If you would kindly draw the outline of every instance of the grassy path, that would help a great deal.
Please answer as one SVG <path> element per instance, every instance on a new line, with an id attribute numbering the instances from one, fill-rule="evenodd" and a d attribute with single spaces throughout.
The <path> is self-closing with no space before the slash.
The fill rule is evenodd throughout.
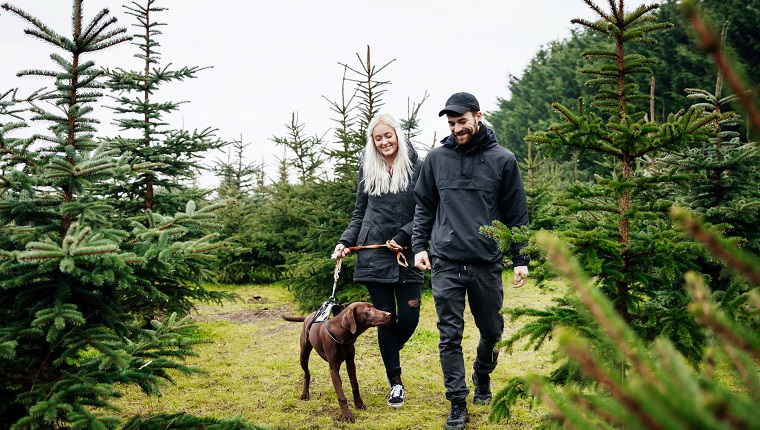
<path id="1" fill-rule="evenodd" d="M 396 410 L 385 405 L 388 389 L 378 348 L 376 328 L 368 330 L 357 340 L 357 374 L 366 410 L 355 410 L 344 365 L 341 374 L 351 410 L 357 419 L 355 423 L 339 422 L 340 414 L 327 365 L 315 352 L 309 365 L 312 373 L 311 400 L 299 400 L 303 376 L 298 360 L 298 340 L 301 324 L 281 320 L 281 314 L 297 315 L 292 295 L 286 288 L 275 286 L 228 287 L 243 299 L 220 307 L 203 305 L 194 317 L 204 334 L 215 342 L 199 346 L 198 355 L 187 362 L 205 369 L 208 373 L 190 376 L 177 376 L 175 385 L 164 388 L 162 397 L 147 398 L 131 388 L 119 404 L 124 410 L 124 417 L 139 414 L 187 412 L 195 415 L 222 418 L 241 416 L 255 424 L 280 429 L 441 429 L 449 408 L 445 399 L 437 347 L 438 337 L 435 311 L 429 291 L 424 292 L 420 325 L 401 353 L 404 382 L 407 393 L 406 405 Z M 545 348 L 538 352 L 519 350 L 510 355 L 502 352 L 498 366 L 492 377 L 494 391 L 498 391 L 510 377 L 531 373 L 547 373 L 551 367 L 549 350 Z M 468 402 L 471 420 L 466 429 L 529 429 L 538 423 L 538 411 L 520 405 L 509 422 L 488 423 L 488 407 L 471 404 L 471 393 Z M 520 289 L 505 288 L 505 304 L 512 306 L 527 305 L 538 308 L 548 303 L 551 298 L 530 285 Z M 477 331 L 468 310 L 463 345 L 469 375 L 478 339 Z M 516 329 L 507 320 L 505 338 Z"/>

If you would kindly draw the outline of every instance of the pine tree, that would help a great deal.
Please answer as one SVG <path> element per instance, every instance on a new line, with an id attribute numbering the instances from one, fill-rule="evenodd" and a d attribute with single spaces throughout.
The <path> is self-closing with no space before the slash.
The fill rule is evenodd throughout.
<path id="1" fill-rule="evenodd" d="M 610 12 L 605 12 L 591 0 L 584 0 L 599 16 L 599 21 L 576 19 L 572 21 L 612 40 L 613 49 L 585 51 L 584 58 L 595 61 L 595 68 L 583 69 L 583 73 L 592 76 L 587 84 L 599 88 L 589 107 L 580 100 L 576 112 L 556 102 L 552 105 L 560 116 L 561 122 L 525 138 L 538 144 L 541 151 L 548 156 L 597 154 L 606 170 L 606 175 L 597 175 L 595 183 L 573 183 L 557 201 L 566 209 L 567 225 L 561 234 L 595 285 L 613 304 L 618 315 L 647 343 L 660 336 L 670 339 L 687 360 L 696 364 L 703 356 L 704 332 L 686 310 L 688 299 L 682 288 L 683 273 L 696 267 L 694 260 L 698 248 L 673 226 L 667 212 L 677 197 L 676 189 L 690 178 L 676 175 L 659 175 L 645 160 L 653 154 L 666 154 L 708 141 L 722 116 L 715 113 L 704 115 L 703 110 L 695 107 L 684 113 L 670 114 L 662 125 L 647 119 L 649 96 L 630 80 L 633 75 L 650 75 L 653 59 L 629 53 L 630 44 L 656 42 L 649 34 L 671 27 L 669 23 L 658 23 L 652 12 L 658 5 L 643 5 L 631 11 L 625 10 L 623 0 L 610 1 Z M 515 318 L 529 315 L 539 317 L 501 344 L 509 349 L 519 340 L 527 337 L 536 348 L 559 324 L 574 327 L 584 334 L 592 344 L 601 338 L 601 328 L 581 312 L 576 299 L 565 297 L 546 310 L 506 309 Z M 524 394 L 525 381 L 518 377 L 506 386 L 493 408 L 508 414 L 508 406 Z M 550 381 L 560 384 L 571 383 L 579 377 L 578 368 L 568 361 L 553 371 Z M 620 358 L 612 354 L 608 359 L 621 365 Z"/>
<path id="2" fill-rule="evenodd" d="M 54 428 L 111 428 L 119 424 L 109 400 L 119 396 L 119 384 L 137 384 L 146 394 L 156 394 L 162 385 L 173 378 L 168 369 L 184 373 L 198 371 L 182 363 L 200 340 L 188 320 L 171 313 L 147 327 L 132 312 L 131 298 L 143 296 L 154 280 L 140 276 L 150 273 L 145 267 L 173 271 L 177 277 L 189 276 L 187 260 L 196 258 L 208 247 L 205 240 L 177 242 L 191 225 L 206 226 L 213 208 L 196 210 L 190 206 L 175 218 L 151 214 L 146 225 L 138 224 L 124 230 L 122 216 L 99 192 L 104 182 L 146 166 L 132 164 L 107 142 L 94 139 L 98 123 L 93 114 L 103 90 L 103 73 L 89 57 L 131 39 L 104 8 L 88 23 L 83 20 L 82 0 L 75 0 L 72 8 L 71 37 L 64 36 L 23 10 L 5 2 L 0 8 L 30 25 L 25 33 L 56 48 L 51 57 L 56 70 L 24 70 L 18 75 L 53 79 L 54 87 L 38 98 L 54 107 L 45 111 L 43 103 L 31 103 L 29 119 L 49 124 L 46 134 L 9 138 L 8 133 L 21 131 L 20 126 L 3 124 L 0 189 L 0 376 L 0 423 L 9 428 L 49 429 Z"/>
<path id="3" fill-rule="evenodd" d="M 209 192 L 188 184 L 202 167 L 199 162 L 208 150 L 221 147 L 223 143 L 213 135 L 215 130 L 209 128 L 199 131 L 168 129 L 164 117 L 177 110 L 185 102 L 157 101 L 158 95 L 163 85 L 196 77 L 205 67 L 184 67 L 174 70 L 169 65 L 161 66 L 158 37 L 165 24 L 157 21 L 157 15 L 167 9 L 157 5 L 159 0 L 144 0 L 144 4 L 133 1 L 130 6 L 124 6 L 128 15 L 134 17 L 139 31 L 132 36 L 139 53 L 133 55 L 142 61 L 141 70 L 131 71 L 120 68 L 104 71 L 107 87 L 119 95 L 114 98 L 120 105 L 112 109 L 119 115 L 116 123 L 122 131 L 135 137 L 120 136 L 109 140 L 132 166 L 142 166 L 139 171 L 133 169 L 104 184 L 104 193 L 121 214 L 125 229 L 137 223 L 144 224 L 150 230 L 157 227 L 180 232 L 189 243 L 194 242 L 209 250 L 229 246 L 227 242 L 219 242 L 215 211 L 226 203 L 221 200 L 208 206 L 203 199 Z M 175 312 L 184 315 L 191 311 L 195 301 L 219 301 L 231 298 L 230 295 L 206 289 L 204 284 L 215 279 L 216 274 L 212 265 L 213 254 L 205 252 L 183 256 L 182 270 L 172 269 L 175 264 L 157 261 L 137 269 L 140 279 L 146 280 L 145 291 L 129 297 L 133 313 L 143 315 L 146 322 L 158 315 Z M 141 254 L 146 251 L 136 242 L 134 252 Z M 165 217 L 157 214 L 176 214 L 172 217 Z M 205 218 L 201 224 L 196 221 L 201 217 Z"/>
<path id="4" fill-rule="evenodd" d="M 532 143 L 528 141 L 526 157 L 520 162 L 520 166 L 525 173 L 523 181 L 528 203 L 529 217 L 532 230 L 561 228 L 562 222 L 557 206 L 553 204 L 552 197 L 559 188 L 561 169 L 560 165 L 542 156 L 539 150 L 534 156 L 533 152 Z"/>
<path id="5" fill-rule="evenodd" d="M 740 324 L 724 313 L 713 300 L 700 275 L 694 272 L 687 272 L 685 278 L 691 302 L 688 309 L 709 331 L 713 340 L 707 352 L 708 360 L 698 367 L 688 366 L 669 339 L 661 337 L 650 343 L 641 339 L 619 315 L 607 297 L 599 292 L 561 241 L 543 232 L 539 234 L 539 244 L 547 249 L 552 260 L 568 280 L 582 302 L 585 316 L 603 328 L 600 338 L 591 343 L 585 334 L 570 328 L 559 329 L 556 333 L 562 350 L 582 372 L 586 387 L 599 387 L 593 390 L 570 387 L 560 390 L 543 377 L 534 375 L 526 378 L 526 384 L 541 400 L 549 410 L 547 421 L 572 429 L 605 429 L 614 428 L 637 429 L 758 429 L 757 405 L 760 400 L 760 366 L 760 337 L 756 331 Z M 760 285 L 760 260 L 732 246 L 730 242 L 707 230 L 684 209 L 674 208 L 673 215 L 686 230 L 704 243 L 709 250 L 753 284 L 755 292 Z M 626 362 L 626 372 L 609 361 L 609 355 L 618 355 L 618 362 Z M 760 305 L 756 299 L 749 305 L 756 316 L 760 314 Z"/>
<path id="6" fill-rule="evenodd" d="M 105 71 L 108 87 L 119 95 L 114 98 L 119 106 L 112 108 L 119 116 L 115 122 L 126 136 L 118 136 L 113 143 L 121 152 L 131 154 L 129 162 L 153 166 L 138 174 L 110 184 L 108 193 L 128 214 L 142 213 L 145 209 L 164 213 L 172 213 L 183 208 L 188 200 L 201 200 L 206 193 L 190 185 L 198 172 L 205 168 L 199 163 L 209 150 L 221 148 L 225 144 L 215 136 L 215 130 L 211 128 L 192 131 L 168 128 L 165 117 L 179 109 L 184 102 L 160 100 L 158 96 L 161 88 L 168 84 L 196 78 L 197 74 L 208 67 L 195 66 L 172 69 L 170 64 L 162 66 L 159 38 L 166 23 L 159 22 L 157 16 L 167 9 L 158 5 L 159 0 L 144 0 L 141 4 L 135 1 L 125 7 L 127 15 L 135 17 L 138 32 L 133 35 L 138 52 L 134 56 L 143 62 L 139 70 L 127 70 L 120 68 Z"/>
<path id="7" fill-rule="evenodd" d="M 669 161 L 680 167 L 679 172 L 696 173 L 703 179 L 691 183 L 685 201 L 690 208 L 703 216 L 706 221 L 714 225 L 727 225 L 726 235 L 740 238 L 749 251 L 760 254 L 760 232 L 756 227 L 757 220 L 760 216 L 760 190 L 757 185 L 760 181 L 760 148 L 746 142 L 742 142 L 738 127 L 742 123 L 740 115 L 726 116 L 718 123 L 718 134 L 704 145 L 690 148 L 686 152 L 679 154 Z M 737 100 L 736 95 L 723 95 L 723 75 L 719 71 L 714 91 L 710 92 L 701 89 L 687 88 L 686 91 L 691 98 L 699 100 L 696 106 L 703 108 L 708 112 L 719 113 L 730 109 L 730 105 Z M 723 27 L 722 38 L 724 44 L 728 27 L 728 22 Z"/>
<path id="8" fill-rule="evenodd" d="M 692 268 L 688 242 L 680 240 L 667 218 L 667 211 L 675 197 L 671 190 L 687 178 L 674 175 L 659 175 L 641 160 L 655 153 L 670 153 L 709 139 L 721 115 L 713 113 L 703 115 L 702 109 L 694 108 L 683 114 L 671 114 L 663 125 L 647 120 L 646 109 L 637 110 L 637 104 L 647 106 L 649 95 L 639 91 L 638 86 L 630 82 L 630 76 L 651 74 L 653 59 L 625 52 L 632 43 L 655 43 L 649 34 L 670 27 L 669 23 L 658 23 L 651 13 L 658 5 L 642 6 L 629 12 L 619 0 L 609 13 L 603 11 L 591 1 L 587 3 L 602 19 L 595 22 L 578 19 L 572 21 L 613 39 L 615 50 L 585 51 L 585 58 L 598 61 L 600 67 L 582 70 L 593 78 L 587 83 L 599 88 L 588 110 L 581 102 L 577 113 L 559 104 L 553 104 L 563 122 L 527 138 L 549 155 L 568 153 L 595 153 L 603 156 L 609 169 L 606 177 L 600 177 L 592 184 L 575 183 L 559 201 L 572 216 L 570 228 L 564 233 L 584 266 L 598 281 L 599 286 L 613 302 L 622 318 L 635 326 L 646 340 L 667 332 L 687 357 L 697 360 L 700 356 L 700 335 L 693 332 L 693 325 L 678 316 L 685 305 L 679 284 L 684 271 Z"/>
<path id="9" fill-rule="evenodd" d="M 256 238 L 258 232 L 255 226 L 255 220 L 259 207 L 265 203 L 264 164 L 245 163 L 244 153 L 251 143 L 244 143 L 242 136 L 229 144 L 226 161 L 217 160 L 214 170 L 221 183 L 217 191 L 218 197 L 228 202 L 223 208 L 217 212 L 217 220 L 220 226 L 219 235 L 228 239 L 228 246 L 217 252 L 216 270 L 218 274 L 216 279 L 220 282 L 231 283 L 272 282 L 276 277 L 272 270 L 259 270 L 264 264 L 258 260 L 258 256 L 250 247 L 263 245 Z"/>

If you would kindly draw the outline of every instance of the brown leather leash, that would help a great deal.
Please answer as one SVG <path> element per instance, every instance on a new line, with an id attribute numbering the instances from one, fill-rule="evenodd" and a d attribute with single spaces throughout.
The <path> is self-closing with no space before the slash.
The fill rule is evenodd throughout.
<path id="1" fill-rule="evenodd" d="M 387 247 L 389 250 L 397 252 L 397 260 L 398 264 L 404 267 L 409 267 L 407 260 L 405 256 L 402 251 L 407 248 L 406 246 L 402 247 L 393 247 L 390 243 L 390 239 L 384 244 L 376 244 L 372 245 L 356 246 L 348 247 L 348 249 L 353 251 L 363 249 L 374 249 Z"/>
<path id="2" fill-rule="evenodd" d="M 388 248 L 389 250 L 397 252 L 397 260 L 398 264 L 404 267 L 409 267 L 408 262 L 402 251 L 407 248 L 406 246 L 402 247 L 393 247 L 390 243 L 390 239 L 384 244 L 378 244 L 348 247 L 348 249 L 352 251 L 364 249 L 369 249 Z M 342 264 L 342 257 L 338 257 L 334 273 L 334 280 L 333 291 L 331 297 L 334 297 L 335 292 Z"/>

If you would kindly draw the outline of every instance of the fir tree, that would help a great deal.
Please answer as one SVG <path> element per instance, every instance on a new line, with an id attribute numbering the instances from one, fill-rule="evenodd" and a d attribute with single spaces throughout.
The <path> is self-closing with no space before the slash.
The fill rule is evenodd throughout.
<path id="1" fill-rule="evenodd" d="M 98 191 L 104 182 L 144 166 L 130 162 L 106 142 L 95 141 L 97 121 L 92 114 L 105 86 L 100 82 L 104 74 L 89 57 L 130 39 L 104 8 L 88 23 L 83 20 L 82 0 L 73 1 L 71 36 L 64 36 L 26 12 L 7 3 L 0 7 L 31 25 L 25 33 L 56 48 L 51 56 L 56 70 L 23 70 L 19 75 L 53 79 L 55 87 L 30 106 L 31 120 L 48 124 L 47 132 L 40 136 L 7 138 L 8 127 L 3 126 L 3 150 L 0 187 L 0 401 L 0 423 L 11 428 L 49 429 L 54 428 L 114 428 L 120 421 L 109 401 L 119 395 L 119 384 L 136 384 L 147 394 L 156 394 L 163 383 L 173 380 L 169 369 L 185 373 L 197 370 L 182 363 L 200 340 L 187 320 L 170 314 L 146 327 L 132 312 L 130 298 L 142 296 L 154 280 L 141 278 L 147 266 L 176 273 L 176 277 L 191 276 L 186 259 L 193 259 L 208 247 L 204 241 L 177 242 L 191 225 L 208 225 L 211 208 L 196 211 L 189 205 L 184 213 L 172 218 L 152 214 L 146 223 L 125 231 L 121 216 Z M 45 111 L 42 101 L 54 107 Z M 34 150 L 26 144 L 34 139 Z"/>
<path id="2" fill-rule="evenodd" d="M 749 251 L 760 256 L 760 231 L 755 227 L 760 214 L 760 190 L 757 185 L 760 181 L 760 148 L 742 141 L 738 130 L 742 122 L 740 115 L 729 115 L 719 121 L 717 134 L 703 145 L 691 147 L 681 153 L 674 154 L 661 160 L 663 169 L 671 166 L 677 173 L 694 175 L 696 179 L 688 183 L 682 202 L 713 226 L 722 230 L 724 235 L 731 237 Z M 744 310 L 749 287 L 743 279 L 734 276 L 710 255 L 699 261 L 701 272 L 706 275 L 706 281 L 719 300 L 725 312 L 734 317 L 746 316 Z M 719 71 L 713 92 L 692 88 L 685 90 L 691 98 L 698 100 L 697 107 L 704 108 L 706 112 L 720 113 L 729 110 L 731 104 L 738 98 L 734 95 L 724 95 L 723 73 Z M 725 44 L 728 22 L 723 26 L 721 46 Z"/>
<path id="3" fill-rule="evenodd" d="M 322 148 L 320 153 L 315 153 L 315 140 L 303 139 L 301 131 L 303 125 L 293 120 L 287 126 L 291 137 L 274 139 L 293 153 L 297 159 L 289 163 L 281 159 L 280 180 L 268 188 L 266 200 L 259 209 L 255 223 L 259 233 L 255 242 L 263 245 L 256 251 L 276 264 L 283 273 L 283 281 L 291 285 L 301 308 L 305 310 L 316 308 L 329 296 L 334 282 L 335 261 L 330 259 L 330 254 L 353 212 L 355 203 L 360 154 L 366 144 L 366 126 L 383 104 L 381 97 L 388 82 L 378 79 L 379 74 L 390 62 L 380 67 L 374 66 L 369 47 L 365 58 L 357 56 L 361 67 L 352 67 L 341 63 L 344 72 L 341 84 L 341 97 L 339 102 L 330 102 L 338 124 L 335 133 L 337 148 Z M 345 302 L 367 299 L 366 290 L 352 282 L 353 258 L 349 257 L 343 260 L 337 295 L 338 300 Z M 288 167 L 295 168 L 299 183 L 292 184 L 287 181 Z M 336 167 L 336 173 L 331 175 L 314 167 L 323 163 Z M 420 122 L 415 115 L 404 120 L 410 127 Z M 414 135 L 416 129 L 410 128 L 407 133 Z"/>
<path id="4" fill-rule="evenodd" d="M 693 147 L 669 160 L 680 167 L 679 171 L 698 174 L 703 179 L 690 183 L 685 201 L 690 208 L 703 216 L 706 221 L 714 225 L 727 225 L 726 235 L 740 238 L 751 252 L 760 254 L 760 231 L 756 227 L 757 220 L 760 216 L 760 190 L 757 185 L 760 181 L 760 147 L 742 141 L 737 127 L 742 123 L 740 116 L 732 115 L 726 117 L 719 122 L 717 135 L 704 145 Z M 693 88 L 685 89 L 689 96 L 700 101 L 695 105 L 709 112 L 720 113 L 727 110 L 738 98 L 734 95 L 723 95 L 723 74 L 718 72 L 717 81 L 713 92 Z M 727 22 L 723 29 L 722 38 L 724 44 L 728 26 Z"/>
<path id="5" fill-rule="evenodd" d="M 354 102 L 358 94 L 354 90 L 349 97 L 346 86 L 349 83 L 347 79 L 348 66 L 343 65 L 343 77 L 341 82 L 340 101 L 327 100 L 331 105 L 330 109 L 338 116 L 332 120 L 338 125 L 334 130 L 334 137 L 339 148 L 327 149 L 329 157 L 335 162 L 334 179 L 349 184 L 355 181 L 359 164 L 359 155 L 365 144 L 365 137 L 359 134 L 354 130 L 357 119 L 354 113 L 356 106 Z"/>
<path id="6" fill-rule="evenodd" d="M 607 296 L 600 293 L 562 242 L 543 232 L 539 234 L 539 244 L 548 250 L 551 259 L 568 280 L 582 302 L 584 315 L 603 328 L 598 339 L 590 343 L 587 335 L 572 328 L 560 328 L 556 333 L 562 350 L 573 364 L 581 369 L 585 387 L 599 387 L 593 390 L 570 387 L 560 390 L 543 377 L 535 375 L 526 377 L 525 384 L 548 408 L 547 427 L 553 428 L 552 424 L 571 429 L 607 429 L 614 428 L 637 429 L 758 429 L 757 405 L 760 400 L 760 368 L 757 363 L 760 356 L 760 337 L 756 331 L 738 323 L 723 312 L 711 298 L 701 276 L 694 272 L 687 272 L 685 278 L 691 302 L 688 309 L 709 331 L 713 340 L 707 352 L 708 359 L 700 367 L 689 367 L 670 340 L 661 337 L 650 343 L 641 339 L 619 315 Z M 732 246 L 730 242 L 707 230 L 684 209 L 674 208 L 673 215 L 689 233 L 701 240 L 711 252 L 753 284 L 755 292 L 760 285 L 760 260 Z M 611 354 L 627 364 L 625 373 L 608 359 Z M 757 295 L 750 305 L 756 316 L 760 313 Z"/>
<path id="7" fill-rule="evenodd" d="M 533 154 L 532 142 L 528 142 L 527 149 L 527 155 L 520 165 L 524 173 L 524 185 L 528 203 L 529 217 L 532 230 L 559 228 L 562 224 L 558 209 L 553 203 L 552 197 L 558 189 L 561 172 L 560 164 L 554 162 L 550 159 L 543 157 L 539 151 Z"/>
<path id="8" fill-rule="evenodd" d="M 227 239 L 230 245 L 217 253 L 217 280 L 226 283 L 270 282 L 277 278 L 272 270 L 256 269 L 263 266 L 250 246 L 260 247 L 261 243 L 256 240 L 257 231 L 254 224 L 258 209 L 265 201 L 264 186 L 264 164 L 244 163 L 244 153 L 251 143 L 244 143 L 241 135 L 239 140 L 232 141 L 227 149 L 227 160 L 217 160 L 214 170 L 221 183 L 217 191 L 218 197 L 228 202 L 217 214 L 217 220 L 220 225 L 219 234 Z M 245 248 L 242 244 L 249 244 Z"/>
<path id="9" fill-rule="evenodd" d="M 251 143 L 244 143 L 242 135 L 239 140 L 234 140 L 227 145 L 227 160 L 217 160 L 214 167 L 214 172 L 220 180 L 219 190 L 235 195 L 240 193 L 253 194 L 264 186 L 265 182 L 264 163 L 256 164 L 244 162 L 244 152 L 250 147 Z"/>
<path id="10" fill-rule="evenodd" d="M 142 60 L 142 69 L 134 71 L 118 68 L 114 70 L 105 69 L 107 88 L 119 94 L 115 99 L 120 105 L 112 109 L 120 116 L 116 121 L 121 131 L 135 137 L 119 136 L 108 141 L 123 154 L 130 165 L 143 167 L 138 171 L 133 169 L 104 184 L 104 193 L 120 213 L 124 228 L 129 228 L 138 223 L 147 226 L 146 232 L 158 227 L 177 232 L 187 240 L 209 250 L 231 245 L 217 240 L 218 232 L 207 234 L 208 229 L 217 227 L 215 211 L 225 204 L 223 200 L 205 207 L 204 196 L 209 193 L 188 184 L 201 168 L 199 161 L 208 150 L 221 147 L 222 143 L 214 137 L 214 130 L 209 128 L 199 131 L 168 129 L 164 117 L 178 109 L 183 102 L 158 101 L 157 96 L 162 86 L 172 82 L 195 78 L 202 67 L 184 67 L 174 70 L 169 65 L 161 66 L 158 39 L 165 24 L 157 21 L 157 15 L 167 9 L 157 5 L 159 0 L 145 0 L 143 4 L 133 1 L 130 6 L 124 6 L 128 15 L 134 17 L 139 31 L 132 36 L 139 53 L 133 56 Z M 213 254 L 206 252 L 175 256 L 184 260 L 180 266 L 183 270 L 172 269 L 176 262 L 167 263 L 156 260 L 147 265 L 137 268 L 139 278 L 145 281 L 144 291 L 128 297 L 133 313 L 143 315 L 146 321 L 161 314 L 174 312 L 184 315 L 191 311 L 195 301 L 221 301 L 232 296 L 205 289 L 204 283 L 214 280 Z M 133 251 L 139 254 L 145 252 L 140 242 L 135 242 Z M 176 214 L 170 218 L 158 214 Z"/>
<path id="11" fill-rule="evenodd" d="M 138 174 L 110 184 L 108 194 L 129 214 L 141 213 L 145 209 L 166 213 L 172 213 L 182 208 L 188 200 L 200 200 L 206 193 L 189 185 L 200 170 L 204 169 L 200 162 L 209 150 L 219 148 L 225 144 L 215 137 L 213 128 L 192 131 L 168 128 L 165 117 L 177 111 L 184 102 L 158 100 L 160 89 L 167 84 L 196 78 L 197 74 L 208 67 L 195 66 L 172 69 L 170 64 L 162 65 L 159 39 L 166 24 L 159 22 L 157 16 L 167 9 L 158 5 L 159 0 L 146 0 L 141 4 L 133 0 L 130 6 L 124 5 L 127 15 L 133 16 L 138 23 L 132 25 L 138 29 L 132 43 L 139 51 L 133 56 L 143 61 L 139 70 L 127 70 L 120 68 L 106 71 L 108 88 L 119 94 L 115 99 L 119 105 L 113 109 L 119 116 L 114 123 L 127 135 L 114 138 L 114 144 L 121 152 L 130 154 L 129 163 L 143 163 L 154 167 Z"/>
<path id="12" fill-rule="evenodd" d="M 591 184 L 575 183 L 558 202 L 567 208 L 570 224 L 565 234 L 584 266 L 598 281 L 599 286 L 611 299 L 622 318 L 636 327 L 646 340 L 665 332 L 672 336 L 686 356 L 696 360 L 700 357 L 699 334 L 693 333 L 689 320 L 675 319 L 685 304 L 678 284 L 685 270 L 693 268 L 689 242 L 680 240 L 668 221 L 667 212 L 674 198 L 670 191 L 686 178 L 673 175 L 658 175 L 640 160 L 655 153 L 670 153 L 709 139 L 720 116 L 714 113 L 703 115 L 703 109 L 693 108 L 683 114 L 670 115 L 667 122 L 660 124 L 647 120 L 646 109 L 650 97 L 629 80 L 632 75 L 651 74 L 650 66 L 655 60 L 635 54 L 627 54 L 626 48 L 632 43 L 655 43 L 649 34 L 670 27 L 669 23 L 658 23 L 651 13 L 658 5 L 642 6 L 627 12 L 622 1 L 610 2 L 611 12 L 604 12 L 590 0 L 585 1 L 602 19 L 595 22 L 578 19 L 572 21 L 614 40 L 615 50 L 586 51 L 584 57 L 598 61 L 599 67 L 582 71 L 592 77 L 588 84 L 599 88 L 589 109 L 580 102 L 578 113 L 558 104 L 553 104 L 563 122 L 527 138 L 549 155 L 568 153 L 595 153 L 603 156 L 610 173 Z M 645 109 L 637 111 L 637 104 Z"/>
<path id="13" fill-rule="evenodd" d="M 671 27 L 669 23 L 658 23 L 652 12 L 658 5 L 643 5 L 631 11 L 625 10 L 623 1 L 609 0 L 610 12 L 605 12 L 591 0 L 584 0 L 599 16 L 599 21 L 576 19 L 572 21 L 610 39 L 614 49 L 585 51 L 584 58 L 596 61 L 597 67 L 582 70 L 593 78 L 587 84 L 599 88 L 589 107 L 580 100 L 576 112 L 558 103 L 552 104 L 562 120 L 547 131 L 527 136 L 548 156 L 597 154 L 607 173 L 598 175 L 594 183 L 573 183 L 557 201 L 566 209 L 567 228 L 560 234 L 570 243 L 572 252 L 600 290 L 613 304 L 619 316 L 647 343 L 659 336 L 669 338 L 680 352 L 694 364 L 703 356 L 704 333 L 686 310 L 688 299 L 682 289 L 683 274 L 693 268 L 697 247 L 674 228 L 667 213 L 677 196 L 675 189 L 689 177 L 657 174 L 645 160 L 653 154 L 668 154 L 706 141 L 715 134 L 716 123 L 723 117 L 715 113 L 704 115 L 702 109 L 695 107 L 684 113 L 668 115 L 666 122 L 660 124 L 647 119 L 649 95 L 641 92 L 630 76 L 651 74 L 650 66 L 655 60 L 628 52 L 631 44 L 654 43 L 651 33 Z M 505 309 L 506 313 L 515 316 L 531 315 L 540 317 L 501 344 L 509 349 L 520 339 L 529 337 L 537 347 L 557 325 L 576 327 L 592 343 L 601 338 L 599 326 L 582 313 L 576 300 L 567 296 L 547 310 Z M 502 391 L 506 394 L 493 407 L 505 409 L 524 393 L 525 381 L 517 377 Z M 550 381 L 566 385 L 580 376 L 572 363 L 565 363 L 553 371 Z M 608 359 L 621 365 L 620 357 L 612 354 Z M 511 232 L 503 231 L 496 236 L 510 236 Z"/>
<path id="14" fill-rule="evenodd" d="M 317 136 L 307 137 L 303 135 L 304 124 L 300 123 L 297 113 L 293 111 L 290 122 L 285 125 L 288 131 L 288 137 L 282 137 L 274 136 L 272 139 L 276 144 L 287 148 L 286 154 L 291 154 L 292 158 L 283 158 L 282 163 L 288 167 L 295 169 L 296 174 L 299 184 L 304 185 L 314 182 L 317 178 L 321 176 L 325 155 L 323 138 Z"/>

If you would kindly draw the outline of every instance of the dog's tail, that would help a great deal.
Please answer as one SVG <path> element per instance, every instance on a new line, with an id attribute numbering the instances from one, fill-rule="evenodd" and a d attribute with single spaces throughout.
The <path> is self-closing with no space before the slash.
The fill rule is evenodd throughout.
<path id="1" fill-rule="evenodd" d="M 302 322 L 305 320 L 306 316 L 292 316 L 282 315 L 282 318 L 286 320 L 286 321 L 297 322 Z"/>

